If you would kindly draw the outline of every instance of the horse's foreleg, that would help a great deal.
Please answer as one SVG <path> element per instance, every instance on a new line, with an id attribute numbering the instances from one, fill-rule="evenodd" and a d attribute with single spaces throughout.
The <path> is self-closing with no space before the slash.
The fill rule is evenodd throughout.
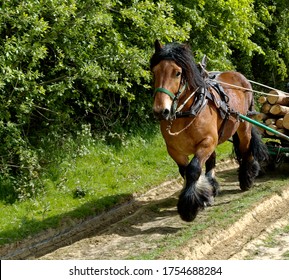
<path id="1" fill-rule="evenodd" d="M 185 173 L 185 183 L 184 188 L 181 193 L 179 197 L 178 206 L 177 204 L 178 212 L 184 221 L 192 221 L 196 216 L 197 215 L 200 204 L 196 195 L 196 184 L 201 174 L 202 170 L 199 161 L 200 160 L 196 157 L 195 156 L 186 168 Z"/>
<path id="2" fill-rule="evenodd" d="M 213 151 L 212 150 L 213 146 L 203 145 L 197 152 L 191 161 L 187 166 L 185 172 L 185 184 L 183 189 L 179 197 L 178 205 L 178 211 L 182 219 L 186 221 L 191 221 L 197 216 L 198 210 L 203 208 L 212 204 L 214 193 L 215 195 L 214 187 L 210 183 L 207 176 L 201 176 L 202 171 L 202 167 L 206 160 L 209 158 Z"/>
<path id="3" fill-rule="evenodd" d="M 218 193 L 219 189 L 219 185 L 215 177 L 215 173 L 216 159 L 216 155 L 215 151 L 214 151 L 206 162 L 205 167 L 206 165 L 206 174 L 205 174 L 208 179 L 208 180 L 213 187 L 214 191 L 214 195 L 215 197 Z"/>
<path id="4" fill-rule="evenodd" d="M 189 162 L 189 159 L 187 155 L 183 155 L 179 153 L 179 152 L 174 149 L 170 147 L 167 148 L 169 154 L 172 158 L 177 164 L 179 168 L 179 172 L 182 177 L 185 178 L 185 176 L 186 168 Z"/>
<path id="5" fill-rule="evenodd" d="M 186 166 L 184 165 L 178 164 L 179 170 L 180 175 L 184 178 L 185 178 Z"/>

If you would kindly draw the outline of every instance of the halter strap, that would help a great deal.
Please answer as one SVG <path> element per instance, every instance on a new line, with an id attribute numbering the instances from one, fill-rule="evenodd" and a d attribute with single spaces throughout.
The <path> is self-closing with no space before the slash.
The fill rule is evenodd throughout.
<path id="1" fill-rule="evenodd" d="M 187 84 L 186 82 L 181 89 L 180 88 L 176 95 L 175 95 L 170 91 L 164 88 L 155 88 L 154 93 L 158 92 L 162 92 L 166 94 L 171 97 L 172 100 L 177 100 L 184 91 L 186 89 L 187 85 Z"/>
<path id="2" fill-rule="evenodd" d="M 174 94 L 170 91 L 164 88 L 155 88 L 154 93 L 156 94 L 158 92 L 162 92 L 166 94 L 171 98 L 173 102 L 171 108 L 170 117 L 171 119 L 175 119 L 176 117 L 176 111 L 178 106 L 178 102 L 180 97 L 187 87 L 187 81 L 178 91 L 176 94 Z"/>
<path id="3" fill-rule="evenodd" d="M 171 92 L 168 90 L 164 88 L 156 88 L 154 91 L 154 93 L 158 92 L 162 92 L 168 95 L 174 100 L 175 99 L 175 95 Z"/>

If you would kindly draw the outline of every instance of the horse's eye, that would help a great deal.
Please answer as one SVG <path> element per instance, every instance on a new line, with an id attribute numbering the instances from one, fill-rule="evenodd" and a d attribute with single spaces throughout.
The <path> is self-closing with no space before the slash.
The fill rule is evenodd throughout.
<path id="1" fill-rule="evenodd" d="M 181 72 L 177 72 L 176 75 L 176 77 L 180 77 L 182 73 Z"/>

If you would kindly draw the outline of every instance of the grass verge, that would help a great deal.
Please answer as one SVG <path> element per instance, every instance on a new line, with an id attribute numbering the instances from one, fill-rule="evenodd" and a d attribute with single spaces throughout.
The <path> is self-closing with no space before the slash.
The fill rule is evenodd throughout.
<path id="1" fill-rule="evenodd" d="M 95 141 L 87 146 L 82 148 L 82 152 L 76 157 L 72 154 L 62 158 L 62 162 L 50 164 L 43 173 L 41 180 L 43 189 L 36 195 L 23 201 L 17 201 L 12 204 L 1 201 L 0 206 L 1 211 L 0 222 L 0 244 L 11 243 L 48 228 L 58 226 L 72 219 L 82 219 L 89 216 L 98 214 L 107 209 L 130 198 L 135 193 L 143 192 L 153 185 L 177 176 L 177 170 L 165 150 L 163 141 L 160 135 L 156 133 L 156 136 L 144 139 L 140 136 L 135 136 L 124 141 L 122 145 L 109 145 L 101 141 Z"/>
<path id="2" fill-rule="evenodd" d="M 137 135 L 128 138 L 120 144 L 114 145 L 107 144 L 103 141 L 87 141 L 77 156 L 71 151 L 57 163 L 52 163 L 47 166 L 41 178 L 42 190 L 28 199 L 10 204 L 4 201 L 0 201 L 1 214 L 0 219 L 0 245 L 15 242 L 50 228 L 55 228 L 72 222 L 76 219 L 81 219 L 98 214 L 129 199 L 136 193 L 140 194 L 146 191 L 151 187 L 178 176 L 178 170 L 172 159 L 168 156 L 162 136 L 158 132 L 148 137 Z M 227 157 L 231 151 L 230 143 L 228 143 L 219 147 L 219 160 Z M 54 153 L 64 153 L 56 149 Z"/>

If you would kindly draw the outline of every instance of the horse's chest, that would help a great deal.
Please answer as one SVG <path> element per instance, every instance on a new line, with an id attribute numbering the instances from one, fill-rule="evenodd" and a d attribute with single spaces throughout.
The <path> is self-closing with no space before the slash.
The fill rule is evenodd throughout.
<path id="1" fill-rule="evenodd" d="M 179 153 L 180 154 L 185 155 L 189 155 L 194 154 L 196 150 L 196 146 L 194 138 L 190 137 L 186 134 L 183 133 L 183 135 L 171 135 L 166 131 L 163 135 L 164 138 L 168 149 L 172 149 Z"/>

